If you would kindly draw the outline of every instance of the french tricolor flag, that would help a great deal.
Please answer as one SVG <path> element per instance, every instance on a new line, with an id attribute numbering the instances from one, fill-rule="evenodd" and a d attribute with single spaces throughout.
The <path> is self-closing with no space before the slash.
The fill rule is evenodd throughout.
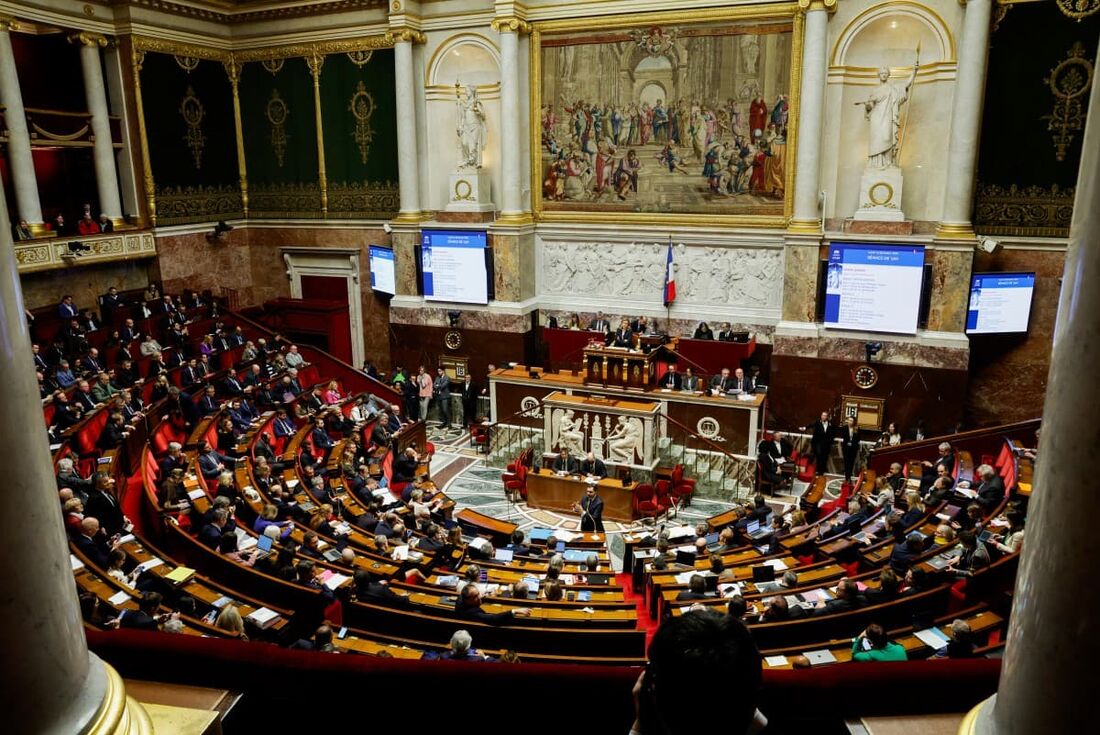
<path id="1" fill-rule="evenodd" d="M 666 307 L 670 306 L 676 299 L 676 289 L 674 272 L 673 251 L 672 243 L 670 242 L 667 249 L 667 256 L 665 280 L 664 293 L 664 303 Z"/>

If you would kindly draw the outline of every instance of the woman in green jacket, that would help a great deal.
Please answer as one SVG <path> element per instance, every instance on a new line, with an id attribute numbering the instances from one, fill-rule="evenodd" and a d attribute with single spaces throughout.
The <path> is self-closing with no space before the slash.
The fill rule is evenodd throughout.
<path id="1" fill-rule="evenodd" d="M 853 640 L 852 653 L 852 660 L 857 662 L 874 661 L 902 661 L 907 660 L 906 650 L 900 644 L 889 641 L 882 626 L 878 624 L 871 624 L 857 637 Z"/>

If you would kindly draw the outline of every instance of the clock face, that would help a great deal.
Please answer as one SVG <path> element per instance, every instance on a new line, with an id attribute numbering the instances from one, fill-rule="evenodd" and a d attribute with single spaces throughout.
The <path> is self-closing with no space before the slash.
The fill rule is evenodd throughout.
<path id="1" fill-rule="evenodd" d="M 460 348 L 462 344 L 462 336 L 460 332 L 456 330 L 449 330 L 444 337 L 444 343 L 447 348 L 451 350 L 456 350 Z"/>
<path id="2" fill-rule="evenodd" d="M 879 377 L 877 371 L 872 367 L 868 365 L 862 365 L 853 372 L 853 380 L 858 387 L 865 390 L 873 387 L 877 382 Z"/>

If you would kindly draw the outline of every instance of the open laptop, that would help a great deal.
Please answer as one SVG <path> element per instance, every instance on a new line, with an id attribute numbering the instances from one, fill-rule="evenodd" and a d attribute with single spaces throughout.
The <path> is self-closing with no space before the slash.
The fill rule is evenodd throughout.
<path id="1" fill-rule="evenodd" d="M 772 530 L 769 522 L 754 521 L 746 527 L 746 532 L 749 537 L 754 540 L 768 536 L 772 534 Z"/>
<path id="2" fill-rule="evenodd" d="M 264 558 L 270 554 L 274 543 L 274 539 L 265 535 L 260 535 L 257 540 L 256 560 Z"/>
<path id="3" fill-rule="evenodd" d="M 754 583 L 771 582 L 775 580 L 775 568 L 769 565 L 752 566 L 752 578 Z"/>
<path id="4" fill-rule="evenodd" d="M 494 560 L 500 562 L 508 563 L 512 561 L 514 556 L 513 550 L 507 549 L 496 549 L 494 556 Z"/>

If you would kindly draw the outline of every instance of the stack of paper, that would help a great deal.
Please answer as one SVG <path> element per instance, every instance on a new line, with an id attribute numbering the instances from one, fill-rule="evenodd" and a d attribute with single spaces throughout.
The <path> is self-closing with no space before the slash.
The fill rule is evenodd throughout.
<path id="1" fill-rule="evenodd" d="M 113 606 L 118 607 L 131 600 L 131 596 L 126 591 L 120 591 L 108 598 L 108 602 Z"/>
<path id="2" fill-rule="evenodd" d="M 70 554 L 71 565 L 72 571 L 76 571 L 85 567 L 84 563 L 74 555 Z"/>
<path id="3" fill-rule="evenodd" d="M 163 577 L 165 579 L 178 585 L 180 585 L 186 582 L 195 574 L 195 570 L 184 566 L 178 566 Z"/>
<path id="4" fill-rule="evenodd" d="M 567 543 L 571 542 L 577 538 L 578 538 L 578 535 L 563 529 L 559 529 L 553 534 L 559 541 L 563 541 Z"/>
<path id="5" fill-rule="evenodd" d="M 782 655 L 777 655 L 773 656 L 767 656 L 764 658 L 766 665 L 773 668 L 778 667 L 786 666 L 788 662 L 786 657 Z"/>
<path id="6" fill-rule="evenodd" d="M 804 652 L 803 655 L 808 659 L 812 666 L 816 666 L 831 663 L 835 663 L 837 660 L 833 654 L 826 649 L 817 650 Z"/>
<path id="7" fill-rule="evenodd" d="M 339 573 L 332 572 L 328 570 L 327 575 L 323 579 L 323 585 L 330 590 L 334 591 L 344 584 L 350 581 L 350 577 Z"/>
<path id="8" fill-rule="evenodd" d="M 914 634 L 917 638 L 934 650 L 938 650 L 948 645 L 949 641 L 948 637 L 937 628 L 929 628 L 924 630 L 918 631 Z"/>
<path id="9" fill-rule="evenodd" d="M 255 610 L 245 618 L 262 629 L 268 628 L 272 625 L 279 619 L 279 615 L 266 607 L 262 607 Z"/>

